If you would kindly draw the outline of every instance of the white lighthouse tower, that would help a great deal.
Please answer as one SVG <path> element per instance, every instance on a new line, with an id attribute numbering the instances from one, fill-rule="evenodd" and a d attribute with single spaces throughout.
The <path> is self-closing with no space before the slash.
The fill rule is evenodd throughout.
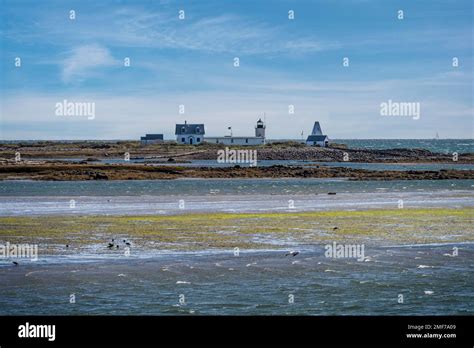
<path id="1" fill-rule="evenodd" d="M 265 130 L 266 126 L 262 120 L 260 118 L 257 122 L 255 129 L 255 135 L 256 137 L 260 137 L 264 139 L 265 139 Z"/>

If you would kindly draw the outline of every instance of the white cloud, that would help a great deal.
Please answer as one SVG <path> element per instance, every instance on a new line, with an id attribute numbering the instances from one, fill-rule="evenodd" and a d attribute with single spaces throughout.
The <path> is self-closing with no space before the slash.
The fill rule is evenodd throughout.
<path id="1" fill-rule="evenodd" d="M 77 47 L 71 50 L 68 57 L 61 62 L 62 66 L 62 77 L 64 82 L 79 81 L 96 73 L 98 68 L 110 67 L 119 64 L 112 56 L 107 48 L 96 44 L 92 44 L 90 45 L 85 45 Z"/>

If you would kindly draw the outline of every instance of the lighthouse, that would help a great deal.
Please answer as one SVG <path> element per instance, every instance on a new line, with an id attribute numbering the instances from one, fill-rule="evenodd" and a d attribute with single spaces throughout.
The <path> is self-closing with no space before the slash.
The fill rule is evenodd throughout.
<path id="1" fill-rule="evenodd" d="M 265 139 L 265 129 L 266 127 L 264 123 L 260 118 L 257 122 L 255 129 L 255 137 L 259 137 Z"/>

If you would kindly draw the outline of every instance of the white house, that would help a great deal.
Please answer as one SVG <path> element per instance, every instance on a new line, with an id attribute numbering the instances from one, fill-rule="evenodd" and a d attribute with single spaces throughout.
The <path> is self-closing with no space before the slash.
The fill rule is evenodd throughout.
<path id="1" fill-rule="evenodd" d="M 329 139 L 327 135 L 323 135 L 322 132 L 319 122 L 315 122 L 314 126 L 313 127 L 312 134 L 308 136 L 306 141 L 306 145 L 310 146 L 314 146 L 327 147 L 329 143 Z"/>
<path id="2" fill-rule="evenodd" d="M 205 132 L 204 128 L 204 124 L 188 124 L 185 120 L 185 124 L 176 124 L 175 133 L 178 144 L 201 144 L 204 140 L 204 136 Z"/>
<path id="3" fill-rule="evenodd" d="M 205 142 L 217 144 L 232 145 L 258 145 L 265 144 L 265 132 L 266 126 L 263 121 L 259 118 L 255 127 L 255 136 L 241 136 L 237 137 L 235 136 L 211 137 L 205 137 Z"/>

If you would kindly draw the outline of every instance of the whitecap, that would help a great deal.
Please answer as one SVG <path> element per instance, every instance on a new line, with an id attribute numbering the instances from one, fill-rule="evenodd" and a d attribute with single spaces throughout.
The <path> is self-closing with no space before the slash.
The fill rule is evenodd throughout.
<path id="1" fill-rule="evenodd" d="M 417 269 L 418 268 L 422 268 L 420 269 L 427 268 L 433 268 L 433 266 L 423 265 L 418 265 Z"/>

